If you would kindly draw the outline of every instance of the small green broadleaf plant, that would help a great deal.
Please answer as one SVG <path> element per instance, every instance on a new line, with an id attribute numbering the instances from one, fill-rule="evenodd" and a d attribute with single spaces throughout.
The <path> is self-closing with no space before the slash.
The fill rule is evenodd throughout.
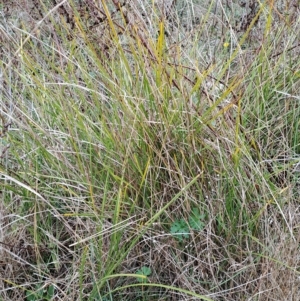
<path id="1" fill-rule="evenodd" d="M 189 220 L 189 225 L 191 229 L 200 231 L 203 230 L 204 226 L 204 222 L 203 221 L 205 217 L 205 215 L 203 214 L 201 215 L 198 208 L 193 208 L 188 220 Z"/>
<path id="2" fill-rule="evenodd" d="M 151 275 L 152 271 L 151 272 L 151 268 L 144 266 L 142 268 L 138 270 L 135 274 L 137 275 L 141 275 L 146 277 L 137 277 L 137 281 L 140 283 L 147 283 L 148 281 L 147 277 Z"/>
<path id="3" fill-rule="evenodd" d="M 198 208 L 193 208 L 191 212 L 187 223 L 184 219 L 176 220 L 175 220 L 171 226 L 170 233 L 182 243 L 183 239 L 188 238 L 190 234 L 190 229 L 200 231 L 204 228 L 203 218 L 204 220 L 205 216 L 206 215 L 201 215 Z"/>
<path id="4" fill-rule="evenodd" d="M 41 287 L 37 287 L 37 289 L 35 292 L 29 291 L 26 292 L 26 301 L 31 301 L 48 300 L 52 300 L 55 293 L 54 292 L 54 287 L 55 286 L 51 285 L 47 287 L 49 288 L 41 289 Z"/>
<path id="5" fill-rule="evenodd" d="M 183 219 L 179 219 L 181 220 L 175 220 L 172 225 L 170 231 L 171 234 L 181 242 L 182 242 L 184 238 L 188 238 L 190 233 L 189 230 L 189 226 L 185 220 Z"/>

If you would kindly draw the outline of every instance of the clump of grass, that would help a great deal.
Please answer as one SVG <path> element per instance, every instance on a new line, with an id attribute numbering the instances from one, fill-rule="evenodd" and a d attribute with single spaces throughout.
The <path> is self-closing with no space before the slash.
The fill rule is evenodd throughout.
<path id="1" fill-rule="evenodd" d="M 122 6 L 118 1 L 104 1 L 100 4 L 89 2 L 83 8 L 76 0 L 53 7 L 48 3 L 40 3 L 38 13 L 45 17 L 41 23 L 34 24 L 1 22 L 1 30 L 5 32 L 1 62 L 2 75 L 1 106 L 1 225 L 1 253 L 4 268 L 12 267 L 1 285 L 4 300 L 36 300 L 40 298 L 82 300 L 188 300 L 192 297 L 205 300 L 268 300 L 274 298 L 297 298 L 298 264 L 297 225 L 299 221 L 298 208 L 299 114 L 299 69 L 296 40 L 299 22 L 290 3 L 285 3 L 286 16 L 279 12 L 279 5 L 263 4 L 241 13 L 244 19 L 242 29 L 236 27 L 233 7 L 216 2 L 206 6 L 200 1 L 178 3 L 167 10 L 151 2 L 133 1 Z"/>

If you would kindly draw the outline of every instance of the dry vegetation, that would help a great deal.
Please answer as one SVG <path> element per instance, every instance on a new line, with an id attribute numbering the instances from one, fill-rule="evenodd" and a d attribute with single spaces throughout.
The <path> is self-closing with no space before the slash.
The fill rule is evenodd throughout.
<path id="1" fill-rule="evenodd" d="M 114 301 L 195 300 L 239 301 L 300 300 L 299 235 L 300 215 L 299 204 L 300 140 L 300 68 L 299 57 L 300 9 L 298 0 L 264 1 L 179 1 L 106 0 L 66 1 L 13 0 L 0 3 L 0 225 L 0 300 L 90 300 Z"/>

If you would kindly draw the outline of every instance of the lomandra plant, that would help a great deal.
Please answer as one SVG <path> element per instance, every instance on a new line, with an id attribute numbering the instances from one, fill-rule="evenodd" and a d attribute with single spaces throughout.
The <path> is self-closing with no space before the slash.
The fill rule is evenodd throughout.
<path id="1" fill-rule="evenodd" d="M 5 300 L 21 300 L 40 297 L 73 300 L 160 300 L 165 299 L 234 300 L 268 300 L 272 298 L 297 298 L 298 260 L 297 255 L 297 185 L 298 175 L 294 168 L 299 160 L 298 118 L 299 106 L 296 100 L 299 83 L 296 37 L 299 26 L 295 8 L 290 1 L 254 3 L 245 8 L 223 1 L 212 1 L 208 4 L 200 1 L 173 1 L 168 11 L 155 2 L 119 1 L 64 1 L 60 3 L 34 2 L 36 9 L 29 10 L 31 17 L 20 22 L 14 12 L 1 21 L 1 31 L 5 32 L 1 60 L 2 80 L 1 101 L 1 179 L 3 188 L 1 195 L 1 239 L 5 243 L 0 251 L 5 267 L 11 267 L 1 283 L 1 298 Z M 179 238 L 188 240 L 188 247 L 182 248 Z M 41 22 L 31 24 L 34 11 Z M 238 27 L 236 17 L 231 13 L 236 11 L 242 24 Z M 285 279 L 278 277 L 284 271 Z"/>

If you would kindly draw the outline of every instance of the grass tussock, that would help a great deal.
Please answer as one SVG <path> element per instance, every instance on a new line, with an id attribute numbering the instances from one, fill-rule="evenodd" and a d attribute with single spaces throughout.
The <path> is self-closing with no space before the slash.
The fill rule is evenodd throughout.
<path id="1" fill-rule="evenodd" d="M 299 300 L 299 211 L 300 131 L 299 6 L 296 1 L 249 2 L 244 6 L 222 1 L 124 1 L 28 1 L 0 5 L 1 52 L 0 149 L 1 198 L 0 210 L 0 300 L 232 300 Z"/>

